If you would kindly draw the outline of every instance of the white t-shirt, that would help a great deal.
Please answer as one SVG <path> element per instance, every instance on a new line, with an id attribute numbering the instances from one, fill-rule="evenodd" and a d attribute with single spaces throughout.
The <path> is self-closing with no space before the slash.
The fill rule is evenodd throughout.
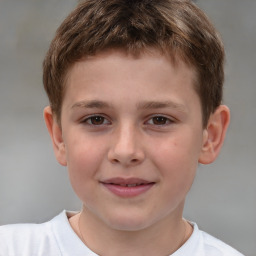
<path id="1" fill-rule="evenodd" d="M 71 227 L 68 220 L 69 212 L 63 211 L 63 212 L 48 222 L 41 224 L 15 224 L 3 226 L 0 227 L 0 256 L 98 256 L 88 248 L 84 244 L 76 234 Z M 191 236 L 184 245 L 170 256 L 244 256 L 237 251 L 221 241 L 198 229 L 198 226 L 194 223 L 192 223 L 194 229 Z"/>

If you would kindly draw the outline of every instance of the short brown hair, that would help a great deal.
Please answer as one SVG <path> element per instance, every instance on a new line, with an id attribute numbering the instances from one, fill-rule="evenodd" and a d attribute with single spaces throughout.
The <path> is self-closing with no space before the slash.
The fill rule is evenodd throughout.
<path id="1" fill-rule="evenodd" d="M 195 85 L 195 89 L 199 96 L 201 101 L 203 117 L 203 125 L 206 126 L 210 115 L 221 104 L 224 75 L 223 65 L 224 61 L 224 52 L 223 45 L 214 27 L 206 16 L 192 1 L 186 0 L 92 0 L 83 0 L 77 7 L 63 22 L 58 29 L 45 58 L 43 65 L 43 80 L 45 89 L 49 98 L 50 104 L 53 112 L 56 116 L 58 121 L 60 121 L 62 102 L 65 90 L 65 79 L 69 68 L 76 62 L 80 60 L 85 56 L 94 55 L 101 51 L 111 48 L 120 48 L 132 53 L 137 54 L 150 47 L 153 47 L 162 51 L 167 54 L 178 57 L 194 68 L 197 74 L 197 81 Z"/>

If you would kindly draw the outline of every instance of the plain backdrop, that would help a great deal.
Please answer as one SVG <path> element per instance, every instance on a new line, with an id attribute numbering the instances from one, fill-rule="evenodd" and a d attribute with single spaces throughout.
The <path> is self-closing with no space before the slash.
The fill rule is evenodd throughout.
<path id="1" fill-rule="evenodd" d="M 54 157 L 50 140 L 43 119 L 43 109 L 48 103 L 42 85 L 42 61 L 56 29 L 65 16 L 76 6 L 76 0 L 0 0 L 0 181 L 0 224 L 24 222 L 42 222 L 50 219 L 64 209 L 73 210 L 80 210 L 81 204 L 73 193 L 69 183 L 66 169 L 58 165 Z M 227 56 L 224 101 L 231 109 L 232 120 L 221 155 L 215 163 L 209 166 L 199 166 L 195 182 L 187 199 L 184 216 L 189 219 L 198 223 L 199 227 L 230 244 L 248 256 L 256 256 L 256 75 L 256 0 L 201 0 L 196 2 L 207 14 L 220 32 L 225 44 Z"/>

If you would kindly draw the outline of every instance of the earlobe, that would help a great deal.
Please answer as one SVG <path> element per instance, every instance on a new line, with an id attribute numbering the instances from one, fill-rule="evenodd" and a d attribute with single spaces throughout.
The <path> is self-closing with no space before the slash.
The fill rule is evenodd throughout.
<path id="1" fill-rule="evenodd" d="M 67 165 L 66 158 L 66 153 L 65 144 L 63 140 L 62 133 L 62 131 L 56 119 L 53 114 L 50 106 L 47 106 L 44 110 L 44 119 L 49 133 L 51 138 L 55 155 L 57 160 L 61 165 L 65 166 Z"/>
<path id="2" fill-rule="evenodd" d="M 216 110 L 214 113 L 212 113 L 209 119 L 206 129 L 204 130 L 203 139 L 203 143 L 199 159 L 199 163 L 204 164 L 209 164 L 213 162 L 217 157 L 220 151 L 223 144 L 226 132 L 229 124 L 230 118 L 230 112 L 227 106 L 223 105 L 220 105 Z"/>

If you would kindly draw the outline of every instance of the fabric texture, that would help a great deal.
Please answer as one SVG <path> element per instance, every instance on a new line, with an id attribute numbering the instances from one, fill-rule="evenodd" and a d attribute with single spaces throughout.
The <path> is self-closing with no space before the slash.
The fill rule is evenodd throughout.
<path id="1" fill-rule="evenodd" d="M 79 256 L 98 256 L 88 248 L 84 244 L 76 234 L 71 227 L 68 220 L 68 216 L 72 215 L 72 212 L 64 211 L 48 222 L 40 224 L 16 224 L 1 226 L 0 229 L 0 256 Z M 194 228 L 192 235 L 184 245 L 171 255 L 172 256 L 244 256 L 242 254 L 221 241 L 198 229 L 197 224 L 193 223 L 192 224 Z"/>

